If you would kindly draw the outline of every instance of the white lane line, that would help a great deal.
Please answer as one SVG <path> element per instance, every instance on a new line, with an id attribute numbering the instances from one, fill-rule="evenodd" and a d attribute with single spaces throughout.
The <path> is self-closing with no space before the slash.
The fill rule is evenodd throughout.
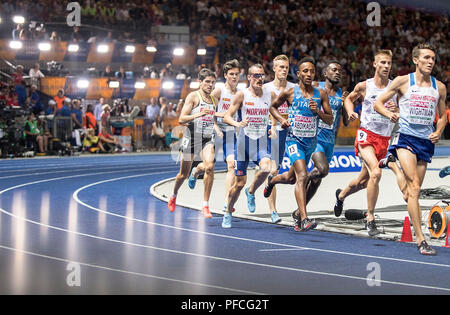
<path id="1" fill-rule="evenodd" d="M 16 175 L 11 175 L 0 177 L 0 181 L 2 179 L 14 178 L 31 176 L 44 175 L 63 173 L 72 172 L 76 171 L 74 172 L 92 171 L 92 167 L 87 167 L 89 168 L 85 168 L 73 170 L 74 169 L 66 170 L 68 169 L 63 170 L 59 170 L 53 171 L 53 169 L 51 169 L 47 172 L 35 173 L 31 173 Z M 132 169 L 131 170 L 129 166 L 114 166 L 116 167 L 98 168 L 97 167 L 96 171 L 103 170 L 116 170 L 119 168 L 129 167 L 123 171 L 137 171 L 136 169 Z M 149 166 L 144 168 L 138 169 L 140 170 L 144 169 L 146 170 L 157 169 L 161 169 L 161 166 Z M 170 167 L 169 169 L 174 169 L 174 167 Z M 162 167 L 164 168 L 168 167 L 166 166 L 167 167 Z"/>
<path id="2" fill-rule="evenodd" d="M 57 261 L 67 263 L 76 263 L 83 266 L 110 271 L 131 275 L 162 280 L 175 282 L 185 284 L 190 286 L 193 285 L 224 290 L 235 292 L 240 292 L 246 294 L 263 295 L 263 293 L 256 292 L 237 289 L 219 286 L 196 282 L 192 282 L 190 281 L 177 279 L 158 276 L 153 275 L 149 274 L 130 271 L 103 266 L 80 262 L 57 257 L 40 254 L 6 246 L 0 245 L 0 247 L 7 250 L 14 251 L 29 255 L 38 257 Z"/>
<path id="3" fill-rule="evenodd" d="M 78 194 L 85 189 L 97 185 L 109 182 L 131 178 L 140 175 L 132 175 L 123 177 L 108 179 L 92 183 L 79 188 L 73 193 L 73 197 L 76 202 L 95 211 L 100 212 L 127 220 L 168 228 L 178 230 L 212 236 L 256 243 L 281 247 L 288 247 L 294 249 L 309 250 L 343 255 L 347 255 L 367 258 L 393 261 L 434 266 L 439 267 L 450 268 L 450 265 L 418 261 L 388 257 L 369 255 L 354 253 L 330 250 L 292 245 L 280 243 L 238 237 L 195 230 L 167 225 L 134 218 L 99 209 L 84 202 L 79 199 Z"/>
<path id="4" fill-rule="evenodd" d="M 127 242 L 122 241 L 79 232 L 44 224 L 18 216 L 1 208 L 0 211 L 16 219 L 22 220 L 26 222 L 42 226 L 56 230 L 77 235 L 100 240 L 143 248 L 157 250 L 177 254 L 203 258 L 234 263 L 260 267 L 277 269 L 286 271 L 290 271 L 306 273 L 350 279 L 362 281 L 367 281 L 367 278 L 363 277 L 352 276 L 325 272 L 273 265 L 240 260 L 226 258 L 206 255 L 169 249 L 153 246 Z M 406 283 L 383 280 L 380 280 L 381 283 L 391 284 L 395 285 L 428 289 L 446 291 L 450 292 L 450 288 L 446 288 L 422 285 L 411 283 Z M 46 182 L 57 179 L 53 178 L 19 185 L 8 188 L 0 192 L 0 195 L 7 191 L 8 191 L 21 187 L 42 182 Z M 149 173 L 145 174 L 136 175 L 121 177 L 124 178 L 128 178 L 160 174 L 158 173 Z M 241 239 L 253 242 L 260 243 L 270 244 L 270 242 L 259 241 L 250 239 Z M 78 177 L 88 175 L 75 175 L 71 176 L 67 176 L 58 179 L 63 179 Z M 349 253 L 335 252 L 339 254 L 348 254 L 367 257 L 369 255 L 364 255 Z M 277 244 L 280 246 L 288 246 L 295 247 L 293 245 Z M 372 256 L 373 258 L 386 259 L 386 257 L 382 257 Z M 317 250 L 320 250 L 312 248 L 306 248 L 304 249 Z M 242 238 L 228 237 L 235 239 L 240 239 Z M 200 231 L 190 230 L 197 233 Z M 210 235 L 213 233 L 203 233 Z M 223 235 L 214 235 L 218 237 Z M 93 176 L 97 174 L 89 174 Z M 167 172 L 160 172 L 161 174 Z M 177 228 L 183 230 L 185 229 Z"/>

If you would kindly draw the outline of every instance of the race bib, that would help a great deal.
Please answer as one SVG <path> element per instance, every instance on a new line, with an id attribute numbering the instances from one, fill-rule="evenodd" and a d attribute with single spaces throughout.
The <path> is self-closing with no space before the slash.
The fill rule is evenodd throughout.
<path id="1" fill-rule="evenodd" d="M 299 137 L 315 137 L 316 135 L 317 117 L 315 116 L 310 117 L 306 116 L 295 116 L 294 118 L 294 122 L 292 126 L 292 131 L 294 136 Z"/>
<path id="2" fill-rule="evenodd" d="M 428 125 L 432 125 L 434 120 L 435 110 L 435 104 L 437 103 L 437 99 L 435 97 L 426 95 L 422 95 L 412 94 L 410 100 L 409 110 L 408 117 L 408 121 L 413 124 Z"/>
<path id="3" fill-rule="evenodd" d="M 298 152 L 297 145 L 295 144 L 293 144 L 289 146 L 288 149 L 288 154 L 291 155 L 297 154 L 298 156 Z"/>
<path id="4" fill-rule="evenodd" d="M 358 130 L 358 135 L 357 133 L 358 141 L 359 142 L 365 142 L 367 139 L 367 134 L 366 132 L 362 130 Z"/>
<path id="5" fill-rule="evenodd" d="M 248 123 L 246 127 L 244 127 L 244 131 L 247 136 L 252 139 L 257 139 L 262 137 L 266 135 L 267 131 L 268 119 L 268 117 L 247 117 L 248 119 Z"/>
<path id="6" fill-rule="evenodd" d="M 214 116 L 210 114 L 207 114 L 196 119 L 195 128 L 195 132 L 198 133 L 210 136 L 211 135 L 213 134 L 214 128 Z M 211 108 L 205 107 L 201 108 L 200 111 L 201 112 L 205 110 L 215 111 L 213 105 Z"/>

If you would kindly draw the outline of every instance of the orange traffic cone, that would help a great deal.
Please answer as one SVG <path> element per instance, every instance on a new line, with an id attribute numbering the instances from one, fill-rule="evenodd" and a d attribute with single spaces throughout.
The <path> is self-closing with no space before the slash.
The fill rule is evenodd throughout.
<path id="1" fill-rule="evenodd" d="M 413 242 L 411 228 L 410 223 L 408 215 L 406 218 L 405 216 L 404 224 L 402 232 L 402 234 L 400 242 Z"/>
<path id="2" fill-rule="evenodd" d="M 446 248 L 450 247 L 449 244 L 449 227 L 447 227 L 447 233 L 445 245 L 442 247 L 448 247 Z"/>

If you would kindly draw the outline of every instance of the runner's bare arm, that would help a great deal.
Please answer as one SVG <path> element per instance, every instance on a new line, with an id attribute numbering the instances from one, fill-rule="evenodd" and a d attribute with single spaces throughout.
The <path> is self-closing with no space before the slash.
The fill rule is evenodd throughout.
<path id="1" fill-rule="evenodd" d="M 343 122 L 344 126 L 348 126 L 349 124 L 349 117 L 347 111 L 344 106 L 342 106 L 341 111 L 343 119 Z M 346 98 L 348 97 L 349 93 L 348 91 L 344 91 L 342 95 L 342 103 L 344 103 Z"/>
<path id="2" fill-rule="evenodd" d="M 180 124 L 184 124 L 188 123 L 193 120 L 208 113 L 207 111 L 203 111 L 193 115 L 190 115 L 190 113 L 194 107 L 198 104 L 199 101 L 197 96 L 195 92 L 191 92 L 187 97 L 180 114 L 179 121 Z"/>
<path id="3" fill-rule="evenodd" d="M 350 122 L 356 120 L 359 116 L 358 114 L 354 112 L 354 102 L 358 100 L 361 96 L 365 96 L 366 82 L 365 84 L 365 81 L 357 84 L 352 92 L 345 98 L 344 103 L 344 107 L 348 115 L 348 118 Z"/>
<path id="4" fill-rule="evenodd" d="M 402 85 L 407 84 L 408 80 L 408 76 L 400 76 L 395 78 L 387 88 L 376 100 L 374 104 L 374 110 L 380 114 L 388 118 L 393 122 L 397 122 L 399 118 L 399 113 L 390 110 L 383 105 L 388 102 L 393 96 L 399 92 Z"/>
<path id="5" fill-rule="evenodd" d="M 315 112 L 319 117 L 322 120 L 328 125 L 332 125 L 333 123 L 334 118 L 329 103 L 328 94 L 324 91 L 319 89 L 320 93 L 321 101 L 323 109 L 323 112 L 319 110 L 317 110 L 317 106 Z"/>
<path id="6" fill-rule="evenodd" d="M 437 109 L 439 118 L 436 125 L 436 131 L 429 135 L 430 140 L 434 143 L 437 143 L 443 132 L 445 128 L 447 123 L 446 106 L 447 91 L 445 86 L 442 82 L 438 81 L 437 82 L 438 89 L 439 95 L 439 99 Z"/>
<path id="7" fill-rule="evenodd" d="M 271 115 L 279 122 L 280 122 L 283 128 L 287 128 L 290 125 L 288 120 L 282 117 L 278 110 L 278 106 L 279 107 L 286 101 L 290 104 L 292 100 L 293 90 L 295 89 L 291 88 L 288 90 L 283 90 L 279 95 L 279 96 L 274 99 L 272 99 L 272 103 L 270 108 L 269 110 Z"/>
<path id="8" fill-rule="evenodd" d="M 235 127 L 243 127 L 247 125 L 247 119 L 243 121 L 239 122 L 235 121 L 233 117 L 237 111 L 242 105 L 242 104 L 244 97 L 244 92 L 240 91 L 236 93 L 236 94 L 233 98 L 232 102 L 229 109 L 225 112 L 224 119 L 226 123 Z"/>

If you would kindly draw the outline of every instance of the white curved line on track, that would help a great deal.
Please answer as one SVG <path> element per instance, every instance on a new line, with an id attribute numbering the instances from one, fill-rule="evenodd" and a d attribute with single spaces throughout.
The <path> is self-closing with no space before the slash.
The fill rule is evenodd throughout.
<path id="1" fill-rule="evenodd" d="M 146 245 L 127 242 L 74 231 L 50 225 L 20 217 L 0 207 L 0 211 L 14 218 L 22 220 L 26 222 L 42 226 L 56 230 L 81 236 L 127 245 L 184 255 L 242 264 L 289 271 L 299 272 L 357 280 L 362 281 L 367 281 L 367 278 L 317 271 L 288 267 L 258 263 L 252 262 L 205 255 L 162 248 Z M 371 258 L 393 260 L 402 262 L 417 263 L 445 267 L 450 267 L 449 265 L 445 265 L 383 257 L 350 253 L 303 247 L 263 241 L 222 235 L 174 227 L 136 219 L 132 218 L 127 219 L 171 228 L 197 233 L 247 241 L 258 243 L 268 244 L 286 247 L 307 249 L 325 252 Z M 0 191 L 0 195 L 8 191 L 27 186 L 52 181 L 87 176 L 99 175 L 105 173 L 94 173 L 88 174 L 67 176 L 30 182 L 10 187 Z M 436 290 L 446 291 L 450 292 L 450 288 L 446 288 L 399 282 L 384 280 L 378 280 L 382 283 L 404 286 Z M 90 187 L 97 184 L 118 180 L 144 176 L 162 174 L 168 172 L 158 172 L 156 173 L 150 173 L 120 177 L 101 181 L 85 185 Z M 91 206 L 87 205 L 90 209 L 106 213 L 111 215 L 113 214 L 95 208 Z M 117 171 L 107 172 L 109 173 L 125 172 L 123 171 Z M 115 214 L 115 215 L 126 219 L 126 217 Z M 76 191 L 81 191 L 81 188 Z"/>

